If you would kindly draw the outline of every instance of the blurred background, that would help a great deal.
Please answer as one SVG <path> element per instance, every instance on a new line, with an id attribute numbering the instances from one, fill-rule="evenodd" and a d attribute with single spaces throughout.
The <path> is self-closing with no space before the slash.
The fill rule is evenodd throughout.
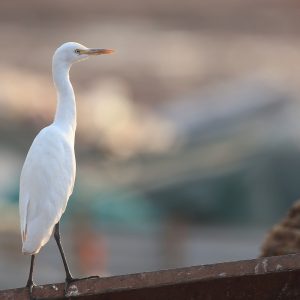
<path id="1" fill-rule="evenodd" d="M 52 121 L 56 103 L 51 74 L 51 62 L 53 51 L 63 42 L 76 41 L 91 47 L 115 48 L 117 52 L 113 55 L 90 60 L 72 67 L 71 76 L 77 98 L 78 112 L 78 126 L 76 148 L 78 172 L 75 190 L 62 221 L 63 241 L 74 275 L 112 275 L 257 257 L 267 229 L 284 215 L 288 208 L 300 195 L 300 2 L 290 0 L 218 0 L 160 1 L 66 0 L 62 1 L 14 0 L 1 2 L 0 7 L 0 251 L 0 288 L 11 288 L 25 285 L 28 275 L 30 258 L 21 254 L 21 239 L 19 231 L 18 198 L 19 175 L 26 154 L 35 135 Z M 38 284 L 64 281 L 64 271 L 58 251 L 52 239 L 37 256 L 35 278 Z"/>

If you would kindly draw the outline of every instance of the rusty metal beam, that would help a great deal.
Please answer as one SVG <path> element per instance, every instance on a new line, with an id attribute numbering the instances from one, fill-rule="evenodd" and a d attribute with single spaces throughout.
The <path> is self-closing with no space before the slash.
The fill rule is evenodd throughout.
<path id="1" fill-rule="evenodd" d="M 190 267 L 177 269 L 109 277 L 98 279 L 89 279 L 76 282 L 70 285 L 68 292 L 68 297 L 76 297 L 76 299 L 94 299 L 109 300 L 154 300 L 178 300 L 214 300 L 251 300 L 292 300 L 300 299 L 300 253 L 295 255 L 279 256 L 245 261 L 229 262 L 211 265 Z M 64 283 L 39 286 L 34 288 L 33 297 L 40 299 L 64 299 Z M 28 290 L 23 288 L 0 291 L 0 300 L 11 300 L 28 299 Z"/>

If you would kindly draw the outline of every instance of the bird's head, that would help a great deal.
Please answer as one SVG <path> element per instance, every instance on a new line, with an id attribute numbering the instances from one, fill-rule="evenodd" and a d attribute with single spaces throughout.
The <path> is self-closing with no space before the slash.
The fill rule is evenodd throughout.
<path id="1" fill-rule="evenodd" d="M 104 49 L 88 48 L 78 43 L 72 42 L 68 42 L 63 44 L 55 51 L 54 58 L 56 58 L 54 59 L 71 65 L 72 63 L 87 59 L 91 56 L 99 55 L 104 54 L 110 54 L 114 52 L 114 50 L 108 49 Z"/>

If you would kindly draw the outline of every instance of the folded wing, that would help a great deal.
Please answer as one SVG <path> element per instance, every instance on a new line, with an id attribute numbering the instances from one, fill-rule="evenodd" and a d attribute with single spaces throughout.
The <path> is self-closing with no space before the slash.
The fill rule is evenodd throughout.
<path id="1" fill-rule="evenodd" d="M 22 170 L 20 182 L 20 197 L 19 201 L 21 230 L 23 245 L 22 251 L 27 254 L 33 254 L 38 253 L 41 247 L 47 243 L 52 233 L 54 225 L 60 220 L 61 216 L 65 210 L 67 203 L 73 189 L 75 177 L 75 162 L 74 151 L 72 143 L 54 127 L 49 126 L 43 129 L 36 137 L 28 153 Z"/>

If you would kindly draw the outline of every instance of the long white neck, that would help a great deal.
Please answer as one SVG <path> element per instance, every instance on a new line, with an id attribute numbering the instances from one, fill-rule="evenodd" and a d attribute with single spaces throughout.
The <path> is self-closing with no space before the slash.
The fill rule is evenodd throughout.
<path id="1" fill-rule="evenodd" d="M 53 123 L 61 128 L 65 132 L 73 136 L 74 138 L 76 127 L 76 107 L 74 91 L 72 85 L 70 81 L 69 76 L 70 65 L 58 60 L 54 57 L 52 65 L 52 69 L 53 79 L 57 92 L 57 107 L 54 121 Z"/>

